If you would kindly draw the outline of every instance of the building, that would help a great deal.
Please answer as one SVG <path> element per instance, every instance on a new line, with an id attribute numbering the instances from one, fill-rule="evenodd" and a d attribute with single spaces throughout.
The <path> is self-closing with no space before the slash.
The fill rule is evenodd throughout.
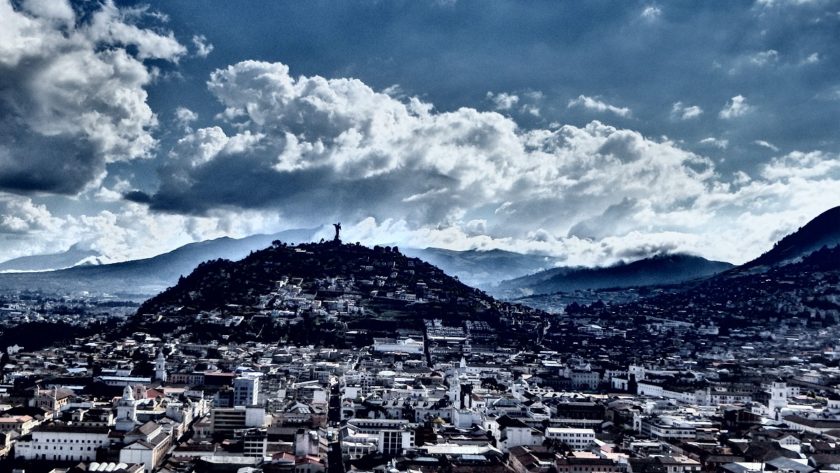
<path id="1" fill-rule="evenodd" d="M 210 417 L 211 433 L 231 433 L 236 430 L 251 428 L 260 428 L 264 427 L 265 421 L 265 409 L 258 407 L 248 407 L 239 406 L 232 408 L 212 408 Z"/>
<path id="2" fill-rule="evenodd" d="M 136 401 L 133 394 L 132 386 L 126 385 L 123 391 L 123 396 L 118 400 L 116 405 L 117 413 L 116 423 L 115 426 L 116 430 L 127 432 L 132 430 L 138 425 Z"/>
<path id="3" fill-rule="evenodd" d="M 260 381 L 258 374 L 249 374 L 238 377 L 234 379 L 233 384 L 234 391 L 233 396 L 233 406 L 254 406 L 258 404 L 259 397 Z"/>
<path id="4" fill-rule="evenodd" d="M 166 361 L 163 354 L 162 350 L 158 352 L 157 357 L 155 361 L 155 379 L 160 381 L 165 384 L 167 381 Z"/>
<path id="5" fill-rule="evenodd" d="M 346 428 L 347 432 L 346 438 L 358 449 L 363 450 L 371 449 L 374 444 L 376 451 L 388 455 L 400 455 L 406 450 L 414 447 L 415 433 L 411 425 L 407 420 L 387 419 L 359 419 L 348 420 Z M 361 439 L 366 440 L 361 443 Z"/>
<path id="6" fill-rule="evenodd" d="M 15 431 L 23 435 L 28 434 L 38 423 L 33 417 L 26 415 L 14 415 L 12 416 L 6 416 L 0 417 L 0 433 L 6 433 Z"/>
<path id="7" fill-rule="evenodd" d="M 15 447 L 16 457 L 28 460 L 75 461 L 92 461 L 96 459 L 96 449 L 109 446 L 111 442 L 109 435 L 110 429 L 106 427 L 86 427 L 57 423 L 40 427 L 32 432 L 30 436 L 21 437 L 17 442 Z"/>
<path id="8" fill-rule="evenodd" d="M 150 421 L 127 433 L 124 439 L 126 446 L 120 449 L 119 462 L 129 464 L 143 464 L 146 472 L 150 473 L 163 459 L 168 450 L 171 445 L 171 437 L 169 432 L 164 431 L 160 424 Z"/>
<path id="9" fill-rule="evenodd" d="M 545 432 L 546 439 L 556 440 L 564 443 L 575 450 L 588 450 L 595 441 L 595 431 L 591 429 L 579 428 L 556 428 L 548 427 Z"/>

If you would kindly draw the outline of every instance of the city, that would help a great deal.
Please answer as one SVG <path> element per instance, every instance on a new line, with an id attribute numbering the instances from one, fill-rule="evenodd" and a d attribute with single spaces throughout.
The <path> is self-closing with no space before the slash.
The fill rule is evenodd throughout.
<path id="1" fill-rule="evenodd" d="M 840 0 L 735 0 L 714 2 L 641 0 L 321 0 L 0 0 L 0 473 L 840 473 Z"/>

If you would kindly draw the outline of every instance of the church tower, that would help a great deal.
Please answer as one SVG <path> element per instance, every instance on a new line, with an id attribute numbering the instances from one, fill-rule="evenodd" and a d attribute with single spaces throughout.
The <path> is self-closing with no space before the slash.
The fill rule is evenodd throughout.
<path id="1" fill-rule="evenodd" d="M 779 420 L 780 411 L 788 405 L 787 394 L 787 387 L 785 381 L 778 379 L 772 383 L 770 391 L 770 399 L 768 403 L 768 407 L 772 416 L 778 420 Z"/>
<path id="2" fill-rule="evenodd" d="M 137 426 L 136 403 L 131 386 L 127 385 L 124 389 L 122 398 L 117 403 L 117 410 L 116 429 L 120 431 L 131 431 Z"/>
<path id="3" fill-rule="evenodd" d="M 155 379 L 159 380 L 163 383 L 167 382 L 166 362 L 162 350 L 159 350 L 157 357 L 155 361 Z"/>

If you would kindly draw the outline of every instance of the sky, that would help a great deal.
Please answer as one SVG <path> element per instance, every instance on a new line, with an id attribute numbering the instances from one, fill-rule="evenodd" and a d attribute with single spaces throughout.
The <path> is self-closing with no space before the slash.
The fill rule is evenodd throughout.
<path id="1" fill-rule="evenodd" d="M 683 252 L 735 263 L 747 262 L 820 213 L 840 203 L 840 0 L 670 1 L 666 2 L 414 0 L 333 2 L 323 1 L 123 1 L 0 0 L 0 259 L 64 251 L 74 245 L 100 252 L 108 262 L 156 255 L 193 241 L 317 226 L 329 238 L 333 222 L 342 222 L 344 241 L 405 246 L 508 250 L 553 255 L 568 265 L 602 265 L 663 253 Z"/>

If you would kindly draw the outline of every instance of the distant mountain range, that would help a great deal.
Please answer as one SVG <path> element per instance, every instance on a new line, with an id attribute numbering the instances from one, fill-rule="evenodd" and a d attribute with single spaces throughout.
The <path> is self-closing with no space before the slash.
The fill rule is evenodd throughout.
<path id="1" fill-rule="evenodd" d="M 725 271 L 733 267 L 730 263 L 708 260 L 701 257 L 683 254 L 669 254 L 656 256 L 628 263 L 620 263 L 612 266 L 591 268 L 579 267 L 568 267 L 554 268 L 511 280 L 504 281 L 492 292 L 499 296 L 508 298 L 560 292 L 568 292 L 584 289 L 595 289 L 674 284 L 705 277 Z"/>
<path id="2" fill-rule="evenodd" d="M 267 235 L 255 235 L 239 239 L 226 237 L 188 244 L 167 253 L 148 258 L 117 263 L 96 265 L 81 265 L 53 271 L 13 273 L 0 274 L 0 289 L 17 290 L 37 289 L 50 291 L 69 292 L 87 291 L 129 295 L 146 296 L 155 294 L 177 283 L 179 277 L 188 274 L 203 261 L 222 258 L 232 260 L 242 259 L 253 251 L 259 250 L 271 245 L 272 241 L 279 240 L 289 243 L 307 242 L 312 239 L 318 229 L 298 229 Z M 52 255 L 44 255 L 15 263 L 11 261 L 4 263 L 9 269 L 32 268 L 36 267 L 35 262 L 43 267 L 60 267 L 80 254 L 72 249 L 68 252 Z"/>
<path id="3" fill-rule="evenodd" d="M 65 252 L 16 258 L 0 264 L 0 283 L 0 288 L 16 290 L 33 289 L 76 291 L 92 290 L 122 294 L 153 295 L 176 283 L 180 276 L 188 274 L 201 262 L 221 258 L 235 261 L 270 245 L 276 239 L 292 244 L 312 241 L 318 229 L 298 229 L 267 235 L 256 235 L 240 239 L 223 238 L 187 244 L 172 251 L 154 257 L 102 265 L 102 255 L 95 251 L 82 249 L 76 244 Z M 437 248 L 403 249 L 406 255 L 419 258 L 439 267 L 468 285 L 483 288 L 490 287 L 502 280 L 535 272 L 554 265 L 554 258 L 499 250 L 479 250 L 455 251 Z"/>
<path id="4" fill-rule="evenodd" d="M 500 250 L 478 250 L 456 251 L 437 248 L 401 249 L 405 254 L 429 262 L 468 285 L 479 287 L 497 297 L 513 298 L 535 294 L 545 294 L 578 290 L 676 284 L 708 277 L 719 273 L 760 272 L 769 268 L 796 261 L 825 246 L 830 247 L 840 244 L 840 206 L 823 213 L 794 233 L 783 238 L 769 252 L 738 268 L 726 263 L 683 254 L 662 255 L 606 267 L 555 267 L 559 259 L 537 255 L 529 255 Z M 21 257 L 0 264 L 0 289 L 11 290 L 37 289 L 64 292 L 90 291 L 143 296 L 153 295 L 175 284 L 180 276 L 188 275 L 200 262 L 215 259 L 238 260 L 279 240 L 292 244 L 311 241 L 318 229 L 299 229 L 268 235 L 256 235 L 240 239 L 224 238 L 189 244 L 167 253 L 150 258 L 111 264 L 99 264 L 100 254 L 77 245 L 62 253 Z M 45 271 L 53 268 L 67 268 L 54 271 Z"/>
<path id="5" fill-rule="evenodd" d="M 81 245 L 77 244 L 72 246 L 67 250 L 63 252 L 50 254 L 26 256 L 11 259 L 7 261 L 0 263 L 0 272 L 19 271 L 45 271 L 68 268 L 82 264 L 100 264 L 102 255 L 97 251 L 89 249 L 84 249 Z"/>
<path id="6" fill-rule="evenodd" d="M 456 251 L 438 248 L 412 249 L 402 249 L 403 254 L 421 259 L 442 269 L 448 274 L 459 278 L 459 280 L 469 285 L 489 290 L 501 281 L 533 273 L 556 266 L 557 262 L 556 258 L 545 256 L 524 254 L 501 250 L 478 250 Z"/>

